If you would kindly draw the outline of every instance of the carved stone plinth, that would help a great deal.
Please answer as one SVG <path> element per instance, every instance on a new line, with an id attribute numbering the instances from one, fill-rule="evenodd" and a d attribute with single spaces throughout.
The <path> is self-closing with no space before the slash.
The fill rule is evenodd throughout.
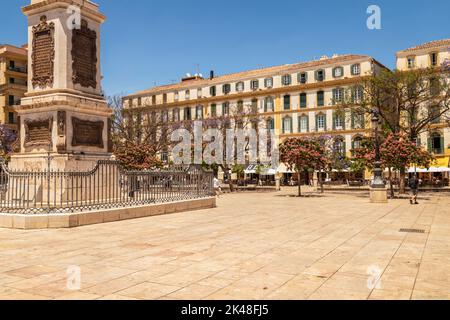
<path id="1" fill-rule="evenodd" d="M 385 188 L 371 188 L 370 191 L 370 197 L 371 203 L 386 203 L 388 202 L 387 189 Z"/>

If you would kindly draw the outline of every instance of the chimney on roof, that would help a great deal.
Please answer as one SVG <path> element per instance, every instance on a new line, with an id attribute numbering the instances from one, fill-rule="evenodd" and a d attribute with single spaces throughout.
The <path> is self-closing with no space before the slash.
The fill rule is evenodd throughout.
<path id="1" fill-rule="evenodd" d="M 333 54 L 332 58 L 336 58 L 339 57 L 339 54 L 335 54 L 337 53 Z"/>
<path id="2" fill-rule="evenodd" d="M 328 59 L 328 56 L 326 55 L 322 55 L 320 59 L 320 60 L 324 60 Z"/>
<path id="3" fill-rule="evenodd" d="M 211 70 L 210 73 L 210 80 L 214 79 L 215 73 L 214 75 L 214 70 Z"/>

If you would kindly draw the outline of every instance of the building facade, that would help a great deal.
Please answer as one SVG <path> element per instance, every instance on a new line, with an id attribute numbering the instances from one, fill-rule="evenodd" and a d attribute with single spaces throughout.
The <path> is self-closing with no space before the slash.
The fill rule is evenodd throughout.
<path id="1" fill-rule="evenodd" d="M 27 49 L 21 46 L 21 48 L 9 45 L 0 45 L 0 123 L 5 124 L 13 130 L 17 130 L 18 127 L 16 107 L 20 104 L 21 99 L 27 90 Z"/>
<path id="2" fill-rule="evenodd" d="M 126 111 L 138 116 L 139 121 L 149 121 L 155 113 L 164 113 L 166 121 L 178 122 L 186 120 L 197 120 L 234 115 L 243 113 L 256 114 L 262 127 L 274 129 L 280 142 L 289 137 L 320 135 L 330 135 L 335 143 L 335 149 L 344 155 L 349 156 L 352 148 L 359 143 L 362 137 L 368 132 L 370 124 L 364 116 L 347 111 L 343 114 L 340 104 L 349 88 L 353 88 L 355 99 L 363 93 L 356 87 L 364 78 L 380 71 L 384 66 L 371 57 L 362 55 L 336 55 L 330 58 L 324 56 L 320 60 L 253 70 L 215 77 L 212 71 L 209 78 L 205 79 L 198 75 L 184 78 L 180 83 L 157 87 L 124 97 L 124 107 Z"/>
<path id="3" fill-rule="evenodd" d="M 440 68 L 446 63 L 450 63 L 450 39 L 429 42 L 397 52 L 396 56 L 397 60 L 397 69 L 403 71 L 425 68 Z M 423 148 L 434 154 L 437 160 L 434 166 L 443 170 L 449 168 L 450 152 L 450 129 L 448 126 L 448 120 L 443 117 L 435 120 L 431 126 L 430 130 L 421 133 L 419 140 Z"/>

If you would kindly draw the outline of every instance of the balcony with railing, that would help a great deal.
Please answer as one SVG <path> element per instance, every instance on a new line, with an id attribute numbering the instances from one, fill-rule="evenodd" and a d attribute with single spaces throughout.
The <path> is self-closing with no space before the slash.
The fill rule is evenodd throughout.
<path id="1" fill-rule="evenodd" d="M 16 72 L 18 73 L 27 74 L 27 67 L 23 67 L 15 66 L 14 67 L 10 66 L 8 67 L 8 71 Z"/>

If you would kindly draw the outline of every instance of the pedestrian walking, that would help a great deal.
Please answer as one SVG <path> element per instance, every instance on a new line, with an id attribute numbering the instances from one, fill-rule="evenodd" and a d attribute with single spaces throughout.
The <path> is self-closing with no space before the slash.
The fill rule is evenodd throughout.
<path id="1" fill-rule="evenodd" d="M 409 181 L 409 185 L 411 192 L 411 196 L 410 201 L 411 205 L 418 204 L 419 204 L 417 201 L 419 185 L 419 181 L 415 174 Z"/>

